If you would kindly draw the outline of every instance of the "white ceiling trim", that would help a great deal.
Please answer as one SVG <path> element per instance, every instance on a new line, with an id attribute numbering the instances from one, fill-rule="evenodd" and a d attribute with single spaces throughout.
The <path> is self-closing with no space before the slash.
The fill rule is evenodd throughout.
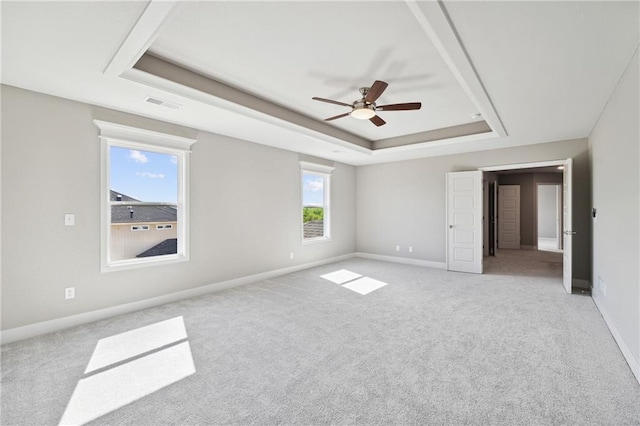
<path id="1" fill-rule="evenodd" d="M 188 151 L 193 143 L 197 142 L 196 139 L 163 133 L 146 129 L 138 128 L 96 119 L 92 121 L 100 131 L 100 137 L 103 138 L 127 142 L 132 142 L 144 144 L 150 144 L 183 151 Z"/>
<path id="2" fill-rule="evenodd" d="M 148 5 L 104 71 L 105 75 L 113 75 L 153 88 L 205 103 L 211 106 L 224 109 L 251 119 L 258 120 L 269 126 L 276 126 L 287 132 L 291 132 L 292 137 L 302 134 L 308 137 L 335 145 L 343 152 L 350 151 L 361 154 L 372 155 L 372 150 L 351 142 L 320 132 L 315 131 L 223 99 L 212 95 L 136 69 L 134 66 L 153 43 L 176 6 L 180 0 L 150 0 Z M 227 134 L 227 136 L 250 140 L 251 138 L 243 135 L 240 128 L 238 134 Z M 267 145 L 277 146 L 277 143 L 267 143 Z M 269 134 L 263 134 L 266 138 Z"/>
<path id="3" fill-rule="evenodd" d="M 351 142 L 319 132 L 241 105 L 210 94 L 200 90 L 133 68 L 124 73 L 120 76 L 143 85 L 207 104 L 212 107 L 226 110 L 250 119 L 259 121 L 268 127 L 276 127 L 289 133 L 294 138 L 302 134 L 315 140 L 331 143 L 344 152 L 345 150 L 371 155 L 371 150 Z M 233 134 L 223 131 L 219 133 L 239 139 L 252 140 L 251 136 L 245 134 L 246 127 L 237 127 Z M 265 138 L 269 138 L 271 132 L 267 131 L 260 134 Z M 273 135 L 282 135 L 279 131 Z M 278 146 L 275 143 L 267 145 Z M 277 139 L 281 136 L 273 136 Z"/>
<path id="4" fill-rule="evenodd" d="M 287 128 L 304 132 L 312 136 L 319 135 L 337 140 L 342 140 L 367 151 L 372 147 L 370 141 L 353 134 L 318 121 L 312 118 L 204 76 L 151 55 L 144 55 L 134 68 L 127 72 L 123 76 L 150 86 L 158 85 L 162 89 L 172 91 L 177 94 L 212 105 L 224 108 L 247 117 L 269 122 Z"/>
<path id="5" fill-rule="evenodd" d="M 456 78 L 458 82 L 479 110 L 485 120 L 496 134 L 501 137 L 508 135 L 488 95 L 455 30 L 441 1 L 430 1 L 404 0 L 420 25 Z"/>
<path id="6" fill-rule="evenodd" d="M 162 27 L 178 2 L 178 0 L 151 0 L 148 5 L 119 48 L 104 71 L 105 74 L 111 76 L 119 76 L 133 67 L 136 62 L 146 51 L 157 37 Z"/>
<path id="7" fill-rule="evenodd" d="M 562 160 L 555 160 L 538 162 L 513 164 L 495 166 L 481 167 L 478 170 L 490 172 L 507 170 L 524 169 L 555 166 L 565 165 L 566 158 Z"/>
<path id="8" fill-rule="evenodd" d="M 134 66 L 156 39 L 163 25 L 168 19 L 179 0 L 151 0 L 146 8 L 114 56 L 105 70 L 105 74 L 118 76 L 154 88 L 202 102 L 214 107 L 221 108 L 281 129 L 291 133 L 292 137 L 302 134 L 310 138 L 333 144 L 342 150 L 353 151 L 371 156 L 375 151 L 341 138 L 313 130 L 300 125 L 250 108 L 207 93 L 194 93 L 199 91 L 151 74 L 135 69 Z M 409 145 L 380 150 L 380 154 L 395 151 L 408 151 L 489 138 L 506 135 L 504 128 L 452 27 L 442 5 L 438 2 L 417 3 L 411 0 L 405 0 L 421 27 L 432 41 L 462 87 L 481 113 L 493 131 L 476 135 L 468 135 L 440 140 L 414 143 Z M 243 134 L 242 129 L 238 129 L 239 133 L 228 134 L 228 136 L 251 140 Z M 453 48 L 453 56 L 446 51 Z"/>
<path id="9" fill-rule="evenodd" d="M 409 151 L 413 151 L 417 149 L 433 148 L 447 146 L 451 146 L 476 141 L 480 141 L 490 139 L 495 139 L 497 136 L 494 131 L 489 132 L 467 135 L 436 140 L 413 144 L 396 146 L 377 149 L 372 152 L 372 156 L 383 156 L 390 153 L 396 153 Z"/>

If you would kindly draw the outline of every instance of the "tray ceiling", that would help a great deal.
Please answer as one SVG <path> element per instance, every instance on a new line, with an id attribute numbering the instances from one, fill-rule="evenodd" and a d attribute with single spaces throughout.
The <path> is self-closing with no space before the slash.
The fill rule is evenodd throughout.
<path id="1" fill-rule="evenodd" d="M 90 2 L 2 2 L 2 83 L 232 137 L 357 165 L 549 142 L 588 136 L 639 42 L 639 2 L 601 2 L 387 1 L 325 2 L 165 1 L 129 2 L 98 1 Z M 315 96 L 351 103 L 359 97 L 358 87 L 371 85 L 375 79 L 390 83 L 377 104 L 422 102 L 422 110 L 379 112 L 387 124 L 381 127 L 348 117 L 327 123 L 322 119 L 345 112 L 344 107 L 310 100 Z"/>

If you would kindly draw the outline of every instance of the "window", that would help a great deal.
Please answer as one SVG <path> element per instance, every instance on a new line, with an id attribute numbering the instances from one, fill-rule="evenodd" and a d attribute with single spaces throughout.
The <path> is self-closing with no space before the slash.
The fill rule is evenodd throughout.
<path id="1" fill-rule="evenodd" d="M 303 242 L 326 241 L 330 240 L 330 181 L 331 173 L 334 168 L 313 163 L 301 162 L 302 178 L 302 232 Z"/>
<path id="2" fill-rule="evenodd" d="M 190 146 L 196 140 L 94 120 L 99 129 L 102 146 L 102 271 L 109 271 L 163 263 L 188 260 L 188 214 L 188 163 Z"/>

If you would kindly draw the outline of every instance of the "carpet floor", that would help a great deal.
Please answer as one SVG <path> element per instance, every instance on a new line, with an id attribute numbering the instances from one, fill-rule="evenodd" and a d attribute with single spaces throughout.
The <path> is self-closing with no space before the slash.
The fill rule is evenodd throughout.
<path id="1" fill-rule="evenodd" d="M 474 275 L 356 258 L 113 318 L 2 346 L 2 425 L 94 424 L 99 425 L 272 425 L 375 424 L 484 425 L 640 425 L 640 388 L 589 295 L 566 295 L 561 284 L 562 264 L 561 253 L 503 250 L 485 262 L 485 275 Z M 330 276 L 348 280 L 339 284 L 321 276 L 341 271 Z"/>

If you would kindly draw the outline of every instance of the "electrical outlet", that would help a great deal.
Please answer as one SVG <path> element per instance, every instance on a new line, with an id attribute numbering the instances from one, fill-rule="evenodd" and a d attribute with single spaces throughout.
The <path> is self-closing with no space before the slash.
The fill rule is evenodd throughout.
<path id="1" fill-rule="evenodd" d="M 397 244 L 395 248 L 396 252 L 399 252 L 400 250 L 400 246 L 398 245 Z"/>
<path id="2" fill-rule="evenodd" d="M 68 287 L 70 288 L 65 288 L 65 299 L 71 299 L 75 298 L 75 287 Z"/>
<path id="3" fill-rule="evenodd" d="M 409 246 L 408 250 L 411 254 L 413 251 L 413 247 L 411 246 Z"/>
<path id="4" fill-rule="evenodd" d="M 598 286 L 600 291 L 603 296 L 606 296 L 606 290 L 607 292 L 606 284 L 603 279 L 599 276 L 598 279 Z"/>
<path id="5" fill-rule="evenodd" d="M 65 214 L 65 226 L 74 226 L 75 224 L 75 214 Z"/>
<path id="6" fill-rule="evenodd" d="M 292 252 L 290 252 L 290 259 L 294 259 L 294 253 Z"/>

